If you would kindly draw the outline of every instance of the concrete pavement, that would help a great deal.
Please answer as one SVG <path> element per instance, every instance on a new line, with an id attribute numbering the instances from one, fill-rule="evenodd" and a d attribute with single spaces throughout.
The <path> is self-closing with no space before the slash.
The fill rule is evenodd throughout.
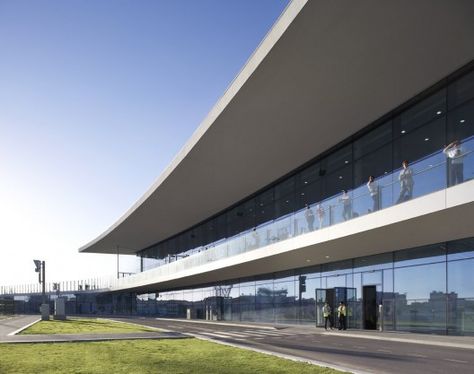
<path id="1" fill-rule="evenodd" d="M 23 328 L 26 326 L 30 325 L 36 321 L 40 320 L 40 315 L 19 315 L 17 316 L 12 316 L 0 319 L 0 340 L 7 337 L 11 334 Z"/>
<path id="2" fill-rule="evenodd" d="M 273 326 L 274 329 L 260 328 L 258 324 L 221 323 L 217 324 L 202 321 L 162 320 L 151 318 L 133 318 L 133 322 L 164 328 L 220 343 L 317 364 L 357 373 L 397 374 L 401 373 L 414 374 L 424 373 L 443 374 L 450 372 L 462 374 L 471 374 L 474 363 L 474 339 L 470 337 L 458 337 L 401 333 L 391 333 L 369 332 L 357 330 L 337 331 L 328 331 L 310 326 Z M 119 319 L 127 321 L 132 319 Z"/>

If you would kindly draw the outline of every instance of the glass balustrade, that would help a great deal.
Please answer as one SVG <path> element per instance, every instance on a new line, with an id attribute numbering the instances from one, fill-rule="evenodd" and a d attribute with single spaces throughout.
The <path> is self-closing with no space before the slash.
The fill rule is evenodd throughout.
<path id="1" fill-rule="evenodd" d="M 154 268 L 152 273 L 158 276 L 189 269 L 260 248 L 294 237 L 313 231 L 318 230 L 372 213 L 395 205 L 445 188 L 449 186 L 450 164 L 442 150 L 438 151 L 408 165 L 412 172 L 412 181 L 408 183 L 409 187 L 402 191 L 402 183 L 400 179 L 401 168 L 377 178 L 375 182 L 377 186 L 376 193 L 370 192 L 366 183 L 348 192 L 346 197 L 342 193 L 314 204 L 270 222 L 265 223 L 251 230 L 246 231 L 218 243 L 212 244 L 187 251 L 185 258 L 177 257 L 170 260 L 175 262 L 165 264 Z M 462 142 L 461 147 L 462 151 L 461 156 L 463 167 L 463 181 L 474 179 L 474 136 Z M 174 270 L 164 268 L 172 265 Z"/>

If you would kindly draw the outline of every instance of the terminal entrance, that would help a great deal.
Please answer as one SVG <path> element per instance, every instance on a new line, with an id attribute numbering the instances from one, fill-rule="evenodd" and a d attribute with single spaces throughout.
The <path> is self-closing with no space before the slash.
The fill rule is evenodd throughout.
<path id="1" fill-rule="evenodd" d="M 346 320 L 348 328 L 361 328 L 369 330 L 373 330 L 377 329 L 378 319 L 377 294 L 376 285 L 367 285 L 362 287 L 362 300 L 357 300 L 356 289 L 354 288 L 339 287 L 324 289 L 316 289 L 316 326 L 320 327 L 324 327 L 325 321 L 323 315 L 323 307 L 326 301 L 328 302 L 332 312 L 330 318 L 334 327 L 338 328 L 338 316 L 337 309 L 341 301 L 345 303 L 347 316 Z"/>
<path id="2" fill-rule="evenodd" d="M 371 285 L 369 286 L 363 286 L 363 323 L 364 329 L 373 330 L 377 329 L 377 310 L 376 289 L 376 285 Z"/>
<path id="3" fill-rule="evenodd" d="M 323 307 L 326 301 L 328 302 L 332 312 L 330 318 L 334 327 L 338 328 L 338 320 L 337 309 L 341 300 L 346 305 L 347 323 L 348 328 L 354 327 L 353 311 L 354 311 L 356 300 L 356 288 L 338 287 L 325 289 L 316 289 L 316 324 L 319 328 L 324 326 Z"/>

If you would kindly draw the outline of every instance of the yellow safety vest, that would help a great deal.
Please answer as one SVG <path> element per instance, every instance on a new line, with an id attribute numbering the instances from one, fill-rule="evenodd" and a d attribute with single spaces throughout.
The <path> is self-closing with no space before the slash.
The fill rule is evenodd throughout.
<path id="1" fill-rule="evenodd" d="M 330 316 L 331 312 L 331 310 L 329 306 L 328 307 L 324 306 L 323 309 L 323 315 L 325 318 Z"/>
<path id="2" fill-rule="evenodd" d="M 338 309 L 338 316 L 346 316 L 346 307 L 344 306 L 339 306 Z"/>

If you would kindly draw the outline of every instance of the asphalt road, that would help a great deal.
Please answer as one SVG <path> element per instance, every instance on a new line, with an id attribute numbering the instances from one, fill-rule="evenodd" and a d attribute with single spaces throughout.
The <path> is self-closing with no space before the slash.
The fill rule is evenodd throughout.
<path id="1" fill-rule="evenodd" d="M 177 332 L 193 334 L 209 339 L 281 354 L 294 356 L 327 364 L 339 366 L 358 373 L 405 373 L 420 373 L 441 374 L 452 373 L 461 374 L 474 373 L 474 350 L 426 345 L 421 344 L 367 339 L 342 336 L 320 333 L 324 331 L 310 326 L 306 328 L 299 327 L 288 327 L 280 329 L 267 329 L 256 326 L 249 327 L 183 322 L 184 321 L 157 320 L 153 318 L 121 318 L 127 321 L 161 328 Z"/>

